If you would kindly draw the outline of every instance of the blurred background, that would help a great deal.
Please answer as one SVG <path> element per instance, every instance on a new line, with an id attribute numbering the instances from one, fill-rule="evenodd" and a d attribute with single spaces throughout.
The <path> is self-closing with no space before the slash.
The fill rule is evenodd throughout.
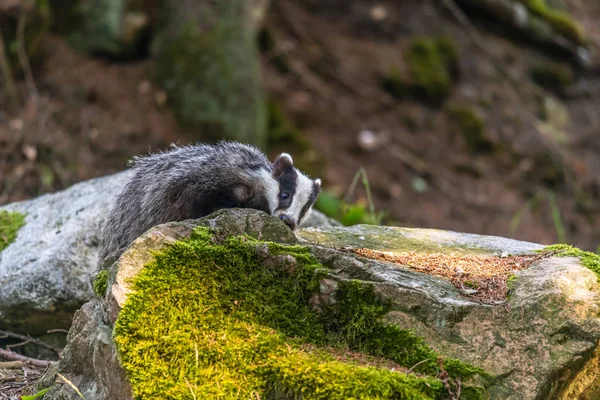
<path id="1" fill-rule="evenodd" d="M 545 244 L 564 242 L 594 251 L 600 250 L 600 56 L 600 3 L 596 0 L 216 0 L 1 0 L 0 9 L 0 205 L 63 189 L 77 182 L 121 171 L 133 155 L 166 149 L 172 143 L 213 142 L 225 137 L 259 145 L 272 157 L 283 150 L 292 154 L 298 167 L 323 180 L 325 189 L 316 208 L 348 224 L 373 223 L 446 229 L 511 237 Z"/>

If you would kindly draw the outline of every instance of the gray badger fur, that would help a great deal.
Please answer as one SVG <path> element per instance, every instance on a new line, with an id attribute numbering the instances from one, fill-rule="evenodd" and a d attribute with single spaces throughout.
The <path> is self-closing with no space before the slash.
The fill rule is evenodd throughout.
<path id="1" fill-rule="evenodd" d="M 261 151 L 254 147 L 240 143 L 223 141 L 215 145 L 200 145 L 181 147 L 174 146 L 171 151 L 134 158 L 131 163 L 133 171 L 132 176 L 116 199 L 103 230 L 100 252 L 100 269 L 109 265 L 138 237 L 150 228 L 161 223 L 198 218 L 205 216 L 219 209 L 236 207 L 257 209 L 280 217 L 291 229 L 295 229 L 307 215 L 321 190 L 320 179 L 312 180 L 294 167 L 292 158 L 286 153 L 281 153 L 272 164 Z"/>

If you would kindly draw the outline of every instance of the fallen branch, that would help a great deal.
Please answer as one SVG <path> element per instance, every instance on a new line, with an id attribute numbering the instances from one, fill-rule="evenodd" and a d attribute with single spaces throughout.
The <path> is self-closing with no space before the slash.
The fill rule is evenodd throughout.
<path id="1" fill-rule="evenodd" d="M 21 361 L 30 365 L 41 367 L 47 367 L 51 365 L 53 361 L 36 359 L 24 356 L 13 352 L 9 350 L 0 349 L 0 357 L 10 361 Z"/>
<path id="2" fill-rule="evenodd" d="M 24 344 L 28 343 L 32 343 L 40 346 L 50 350 L 54 352 L 59 356 L 61 352 L 61 349 L 48 344 L 39 339 L 37 339 L 27 335 L 23 335 L 15 333 L 8 331 L 0 330 L 0 337 L 6 338 L 9 337 L 15 339 L 21 340 L 24 342 L 13 345 L 6 346 L 9 347 L 17 347 Z"/>
<path id="3" fill-rule="evenodd" d="M 0 369 L 16 369 L 21 368 L 27 365 L 27 364 L 22 361 L 9 361 L 5 362 L 0 362 Z"/>

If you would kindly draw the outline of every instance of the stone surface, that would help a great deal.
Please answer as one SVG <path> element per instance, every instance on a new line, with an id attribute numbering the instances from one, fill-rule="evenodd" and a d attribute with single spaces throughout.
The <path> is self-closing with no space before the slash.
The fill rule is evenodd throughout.
<path id="1" fill-rule="evenodd" d="M 96 267 L 99 229 L 109 209 L 112 200 L 128 173 L 122 173 L 81 183 L 61 192 L 45 195 L 32 200 L 7 205 L 0 209 L 19 212 L 26 215 L 25 225 L 19 230 L 16 240 L 0 253 L 0 327 L 34 334 L 41 333 L 54 328 L 69 328 L 73 313 L 93 296 L 89 276 Z"/>
<path id="2" fill-rule="evenodd" d="M 391 254 L 408 251 L 465 254 L 471 253 L 497 255 L 532 253 L 543 248 L 539 245 L 502 238 L 436 230 L 365 226 L 356 226 L 349 228 L 308 228 L 297 233 L 302 243 L 318 245 L 315 252 L 322 261 L 333 269 L 332 280 L 358 279 L 372 283 L 381 297 L 390 301 L 393 307 L 385 319 L 390 323 L 411 329 L 426 339 L 430 346 L 447 356 L 454 357 L 483 368 L 497 377 L 488 390 L 492 399 L 555 399 L 592 398 L 600 383 L 600 376 L 591 377 L 590 371 L 597 370 L 598 341 L 600 337 L 600 288 L 597 276 L 574 258 L 551 257 L 539 260 L 528 269 L 516 273 L 507 303 L 501 306 L 483 305 L 463 297 L 457 288 L 444 279 L 423 274 L 395 264 L 345 255 L 332 249 L 341 247 L 364 248 L 387 252 Z"/>
<path id="3" fill-rule="evenodd" d="M 600 288 L 597 276 L 590 270 L 582 266 L 577 258 L 549 257 L 534 262 L 530 268 L 517 273 L 507 303 L 500 306 L 485 305 L 466 298 L 447 280 L 415 271 L 409 267 L 360 257 L 336 249 L 340 247 L 357 247 L 384 250 L 390 253 L 406 251 L 501 255 L 506 254 L 531 254 L 543 246 L 500 238 L 441 231 L 367 226 L 356 226 L 349 228 L 332 227 L 308 228 L 298 232 L 299 238 L 330 271 L 314 295 L 313 306 L 333 302 L 337 283 L 353 279 L 372 285 L 377 295 L 391 303 L 391 309 L 384 318 L 386 322 L 413 331 L 425 339 L 428 344 L 445 357 L 454 357 L 483 368 L 495 377 L 487 387 L 490 399 L 554 399 L 595 398 L 599 392 L 600 382 L 597 372 L 600 332 Z M 216 228 L 220 234 L 248 233 L 255 237 L 293 243 L 293 237 L 282 236 L 278 229 L 279 221 L 263 213 L 247 210 L 231 210 L 220 212 L 195 222 L 171 223 L 156 227 L 137 240 L 115 265 L 104 306 L 87 305 L 79 315 L 69 335 L 70 340 L 59 366 L 59 372 L 86 388 L 87 399 L 108 399 L 108 387 L 118 380 L 122 371 L 112 363 L 108 372 L 99 362 L 92 365 L 90 347 L 97 348 L 101 330 L 109 331 L 128 293 L 129 278 L 135 276 L 149 259 L 149 252 L 188 235 L 195 223 Z M 108 340 L 106 354 L 114 354 L 112 341 Z M 60 392 L 68 398 L 76 398 L 74 393 Z M 86 316 L 90 311 L 101 316 Z M 59 398 L 55 391 L 49 398 Z"/>

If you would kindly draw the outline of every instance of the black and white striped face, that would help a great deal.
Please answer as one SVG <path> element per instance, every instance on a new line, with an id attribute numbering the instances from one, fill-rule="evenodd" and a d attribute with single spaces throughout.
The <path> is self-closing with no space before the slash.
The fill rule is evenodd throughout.
<path id="1" fill-rule="evenodd" d="M 307 177 L 294 167 L 292 157 L 286 153 L 282 153 L 275 160 L 272 167 L 272 176 L 277 181 L 279 188 L 279 192 L 277 196 L 277 205 L 273 214 L 277 216 L 293 230 L 297 228 L 307 216 L 315 202 L 321 190 L 321 183 L 320 179 L 313 180 Z"/>

